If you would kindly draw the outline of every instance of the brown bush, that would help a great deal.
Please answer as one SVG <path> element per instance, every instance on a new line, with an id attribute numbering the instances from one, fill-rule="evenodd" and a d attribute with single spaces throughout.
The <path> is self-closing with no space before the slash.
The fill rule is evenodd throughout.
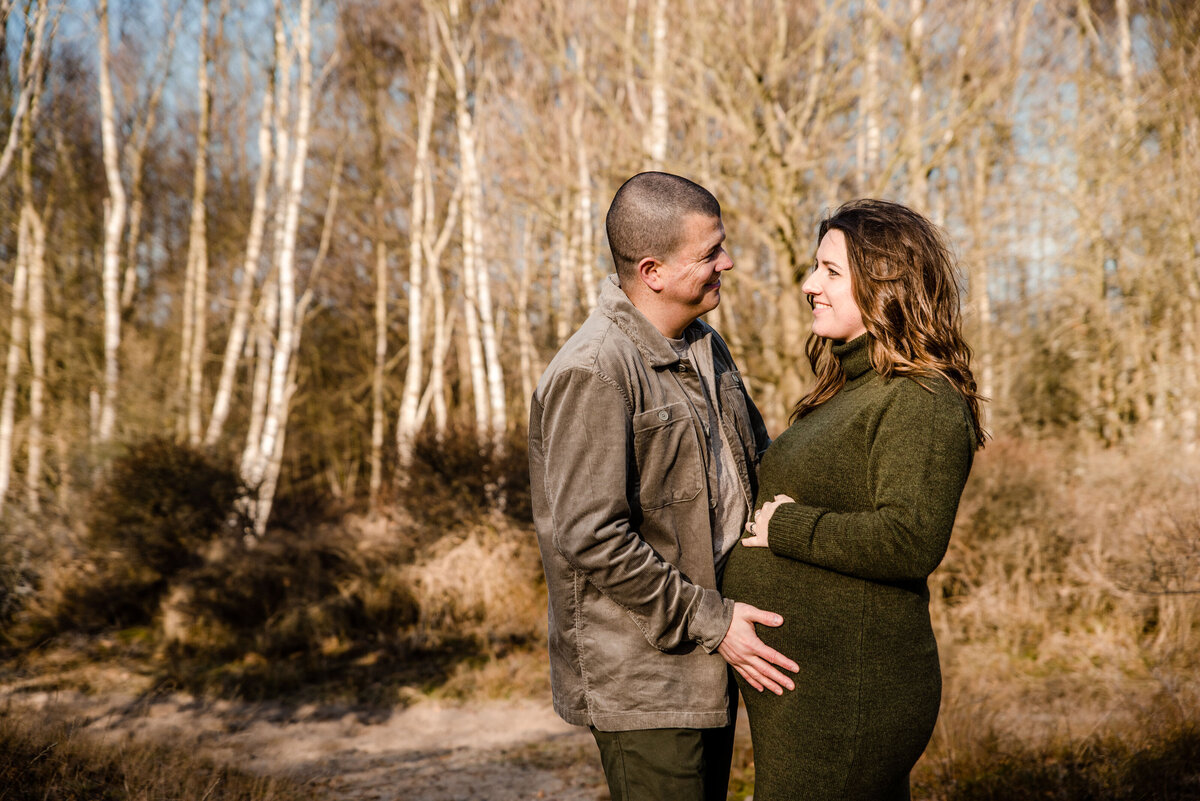
<path id="1" fill-rule="evenodd" d="M 174 576 L 203 565 L 206 550 L 223 541 L 238 542 L 247 529 L 245 519 L 237 512 L 237 503 L 246 491 L 231 461 L 164 438 L 152 438 L 133 444 L 112 463 L 103 481 L 93 491 L 86 510 L 86 532 L 77 548 L 57 547 L 52 564 L 41 577 L 43 597 L 24 627 L 31 637 L 66 631 L 92 631 L 151 623 Z"/>
<path id="2" fill-rule="evenodd" d="M 507 436 L 501 449 L 490 443 L 479 443 L 473 430 L 462 427 L 453 427 L 440 439 L 428 431 L 419 437 L 414 447 L 414 463 L 408 474 L 396 476 L 395 503 L 407 511 L 421 528 L 439 534 L 500 515 L 518 523 L 532 523 L 532 516 L 528 472 L 527 440 L 523 431 L 515 430 Z"/>

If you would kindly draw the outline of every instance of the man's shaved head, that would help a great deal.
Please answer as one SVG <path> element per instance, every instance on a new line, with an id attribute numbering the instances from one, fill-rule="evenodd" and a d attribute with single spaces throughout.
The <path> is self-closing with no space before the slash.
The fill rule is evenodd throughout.
<path id="1" fill-rule="evenodd" d="M 648 256 L 664 261 L 674 254 L 681 243 L 684 219 L 691 214 L 720 218 L 720 205 L 709 191 L 686 178 L 662 172 L 643 172 L 634 176 L 623 184 L 614 197 L 606 218 L 607 235 L 620 282 L 624 287 L 636 276 L 638 263 Z"/>

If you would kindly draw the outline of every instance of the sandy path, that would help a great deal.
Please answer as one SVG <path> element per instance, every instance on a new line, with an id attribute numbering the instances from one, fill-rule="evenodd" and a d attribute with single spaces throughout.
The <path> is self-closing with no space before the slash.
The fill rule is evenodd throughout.
<path id="1" fill-rule="evenodd" d="M 137 737 L 197 751 L 216 760 L 264 775 L 290 776 L 322 789 L 325 798 L 392 801 L 500 801 L 536 798 L 589 801 L 608 798 L 590 735 L 582 729 L 564 724 L 545 703 L 522 700 L 488 701 L 463 705 L 427 700 L 394 712 L 333 706 L 248 705 L 224 701 L 203 701 L 180 693 L 146 699 L 116 694 L 93 696 L 70 691 L 13 692 L 0 688 L 0 702 L 45 709 L 54 708 L 86 721 L 85 730 L 107 738 Z"/>

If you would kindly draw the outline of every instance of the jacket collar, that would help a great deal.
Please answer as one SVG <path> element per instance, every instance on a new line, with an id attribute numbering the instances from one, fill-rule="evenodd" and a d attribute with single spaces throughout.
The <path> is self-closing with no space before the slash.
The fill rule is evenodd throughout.
<path id="1" fill-rule="evenodd" d="M 677 364 L 680 360 L 670 343 L 636 307 L 620 287 L 616 274 L 611 274 L 602 282 L 597 308 L 600 313 L 612 320 L 615 325 L 630 338 L 651 367 L 662 368 Z M 684 336 L 689 342 L 708 335 L 713 329 L 701 320 L 695 320 L 685 329 Z"/>

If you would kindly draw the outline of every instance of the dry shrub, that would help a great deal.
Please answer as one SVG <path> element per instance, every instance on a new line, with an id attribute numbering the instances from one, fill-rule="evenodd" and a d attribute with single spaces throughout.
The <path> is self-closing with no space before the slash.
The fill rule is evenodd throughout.
<path id="1" fill-rule="evenodd" d="M 404 573 L 414 592 L 419 613 L 417 634 L 425 642 L 435 643 L 448 636 L 465 636 L 490 645 L 544 639 L 546 630 L 544 582 L 542 578 L 540 558 L 533 535 L 527 530 L 500 521 L 493 525 L 478 525 L 456 534 L 446 536 L 424 552 Z"/>
<path id="2" fill-rule="evenodd" d="M 1142 737 L 1171 735 L 1147 710 L 1174 710 L 1170 728 L 1190 743 L 1200 711 L 1200 596 L 1200 465 L 1186 462 L 1176 444 L 1144 441 L 1107 449 L 1036 440 L 1000 440 L 981 451 L 964 495 L 948 555 L 930 581 L 934 625 L 937 633 L 945 683 L 942 713 L 926 760 L 956 764 L 952 772 L 969 774 L 976 769 L 955 754 L 978 754 L 980 772 L 1012 772 L 1041 758 L 1056 771 L 1073 770 L 1075 756 L 1096 749 L 1113 756 L 1118 744 L 1136 749 Z M 975 791 L 932 798 L 1128 797 L 1058 788 L 1046 795 Z M 1100 777 L 1089 766 L 1086 781 L 1125 781 Z M 1036 760 L 1016 746 L 1040 753 Z M 990 753 L 1008 754 L 988 763 Z"/>
<path id="3" fill-rule="evenodd" d="M 327 682 L 330 675 L 377 649 L 396 650 L 416 618 L 416 609 L 409 589 L 398 581 L 383 554 L 363 551 L 338 527 L 318 527 L 299 532 L 272 530 L 252 547 L 232 543 L 201 567 L 178 576 L 164 602 L 160 622 L 171 677 L 189 687 L 253 697 L 270 697 L 293 692 L 308 683 Z"/>
<path id="4" fill-rule="evenodd" d="M 149 624 L 158 612 L 160 601 L 175 577 L 203 565 L 206 551 L 226 541 L 238 541 L 247 528 L 236 507 L 245 490 L 232 461 L 164 438 L 152 438 L 130 445 L 113 463 L 85 506 L 85 533 L 76 537 L 41 537 L 34 540 L 42 550 L 43 563 L 36 578 L 37 596 L 14 627 L 12 636 L 19 642 L 34 643 L 50 635 L 65 632 L 96 632 L 106 629 Z"/>
<path id="5" fill-rule="evenodd" d="M 532 519 L 528 472 L 527 436 L 518 428 L 510 432 L 499 449 L 492 443 L 479 443 L 473 430 L 462 427 L 451 427 L 440 439 L 430 432 L 423 433 L 414 444 L 414 463 L 407 474 L 396 477 L 395 503 L 412 516 L 418 527 L 439 536 L 447 530 L 479 524 L 491 518 L 498 512 L 514 522 L 528 524 Z"/>

